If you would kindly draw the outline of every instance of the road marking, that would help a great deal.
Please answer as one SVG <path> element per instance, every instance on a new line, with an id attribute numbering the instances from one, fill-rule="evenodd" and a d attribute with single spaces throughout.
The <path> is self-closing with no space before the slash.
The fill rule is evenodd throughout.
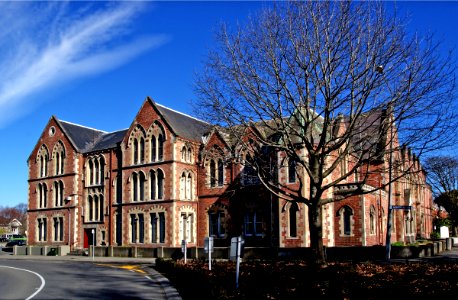
<path id="1" fill-rule="evenodd" d="M 17 270 L 24 271 L 31 273 L 37 276 L 41 281 L 41 285 L 37 290 L 37 291 L 27 298 L 25 299 L 28 300 L 29 300 L 36 296 L 44 287 L 45 285 L 45 279 L 39 274 L 33 271 L 25 269 L 8 266 L 0 266 L 1 267 L 13 269 Z"/>
<path id="2" fill-rule="evenodd" d="M 108 267 L 124 269 L 134 272 L 141 273 L 141 274 L 145 274 L 148 272 L 146 272 L 139 267 L 140 266 L 134 265 L 121 265 L 103 264 L 98 264 L 96 265 L 103 266 L 108 266 Z"/>

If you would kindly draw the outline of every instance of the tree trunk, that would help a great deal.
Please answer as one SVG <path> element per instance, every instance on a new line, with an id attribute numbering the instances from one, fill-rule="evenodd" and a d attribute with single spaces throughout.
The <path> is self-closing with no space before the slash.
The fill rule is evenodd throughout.
<path id="1" fill-rule="evenodd" d="M 322 228 L 321 209 L 318 205 L 312 204 L 309 208 L 308 213 L 309 211 L 309 218 L 310 240 L 313 258 L 312 256 L 312 263 L 318 266 L 322 266 L 326 264 L 326 260 L 323 243 L 322 234 Z"/>

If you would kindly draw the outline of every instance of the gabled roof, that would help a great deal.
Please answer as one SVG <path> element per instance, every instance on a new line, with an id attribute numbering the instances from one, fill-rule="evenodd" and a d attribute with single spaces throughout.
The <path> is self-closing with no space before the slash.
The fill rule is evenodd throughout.
<path id="1" fill-rule="evenodd" d="M 69 139 L 73 144 L 78 152 L 82 153 L 86 153 L 95 151 L 99 151 L 109 149 L 116 147 L 118 143 L 120 143 L 124 137 L 128 129 L 108 133 L 104 131 L 99 130 L 68 122 L 64 121 L 58 120 L 63 130 Z"/>
<path id="2" fill-rule="evenodd" d="M 58 120 L 62 128 L 62 129 L 75 147 L 78 152 L 84 153 L 90 151 L 94 145 L 106 132 L 76 124 L 60 120 Z"/>
<path id="3" fill-rule="evenodd" d="M 192 140 L 196 141 L 200 141 L 202 136 L 210 129 L 211 125 L 205 122 L 185 114 L 176 111 L 159 104 L 155 103 L 154 104 L 164 119 L 178 136 Z"/>

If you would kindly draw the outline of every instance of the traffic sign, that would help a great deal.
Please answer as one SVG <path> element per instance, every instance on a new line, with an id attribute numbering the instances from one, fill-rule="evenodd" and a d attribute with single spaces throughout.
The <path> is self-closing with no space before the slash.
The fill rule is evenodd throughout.
<path id="1" fill-rule="evenodd" d="M 391 209 L 396 209 L 411 210 L 412 208 L 412 206 L 404 205 L 395 205 L 391 206 Z"/>

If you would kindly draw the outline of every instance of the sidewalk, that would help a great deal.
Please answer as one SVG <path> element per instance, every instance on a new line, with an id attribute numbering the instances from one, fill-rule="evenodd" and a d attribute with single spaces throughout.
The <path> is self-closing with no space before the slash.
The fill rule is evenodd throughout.
<path id="1" fill-rule="evenodd" d="M 143 266 L 142 270 L 148 273 L 148 277 L 155 282 L 159 284 L 162 288 L 166 299 L 173 300 L 181 300 L 182 298 L 167 278 L 152 268 L 154 267 L 156 258 L 152 258 L 108 257 L 104 257 L 72 256 L 69 255 L 65 256 L 47 256 L 25 255 L 13 255 L 0 251 L 0 260 L 23 260 L 54 261 L 73 261 L 91 263 L 98 263 L 120 265 L 128 265 L 130 264 Z"/>

